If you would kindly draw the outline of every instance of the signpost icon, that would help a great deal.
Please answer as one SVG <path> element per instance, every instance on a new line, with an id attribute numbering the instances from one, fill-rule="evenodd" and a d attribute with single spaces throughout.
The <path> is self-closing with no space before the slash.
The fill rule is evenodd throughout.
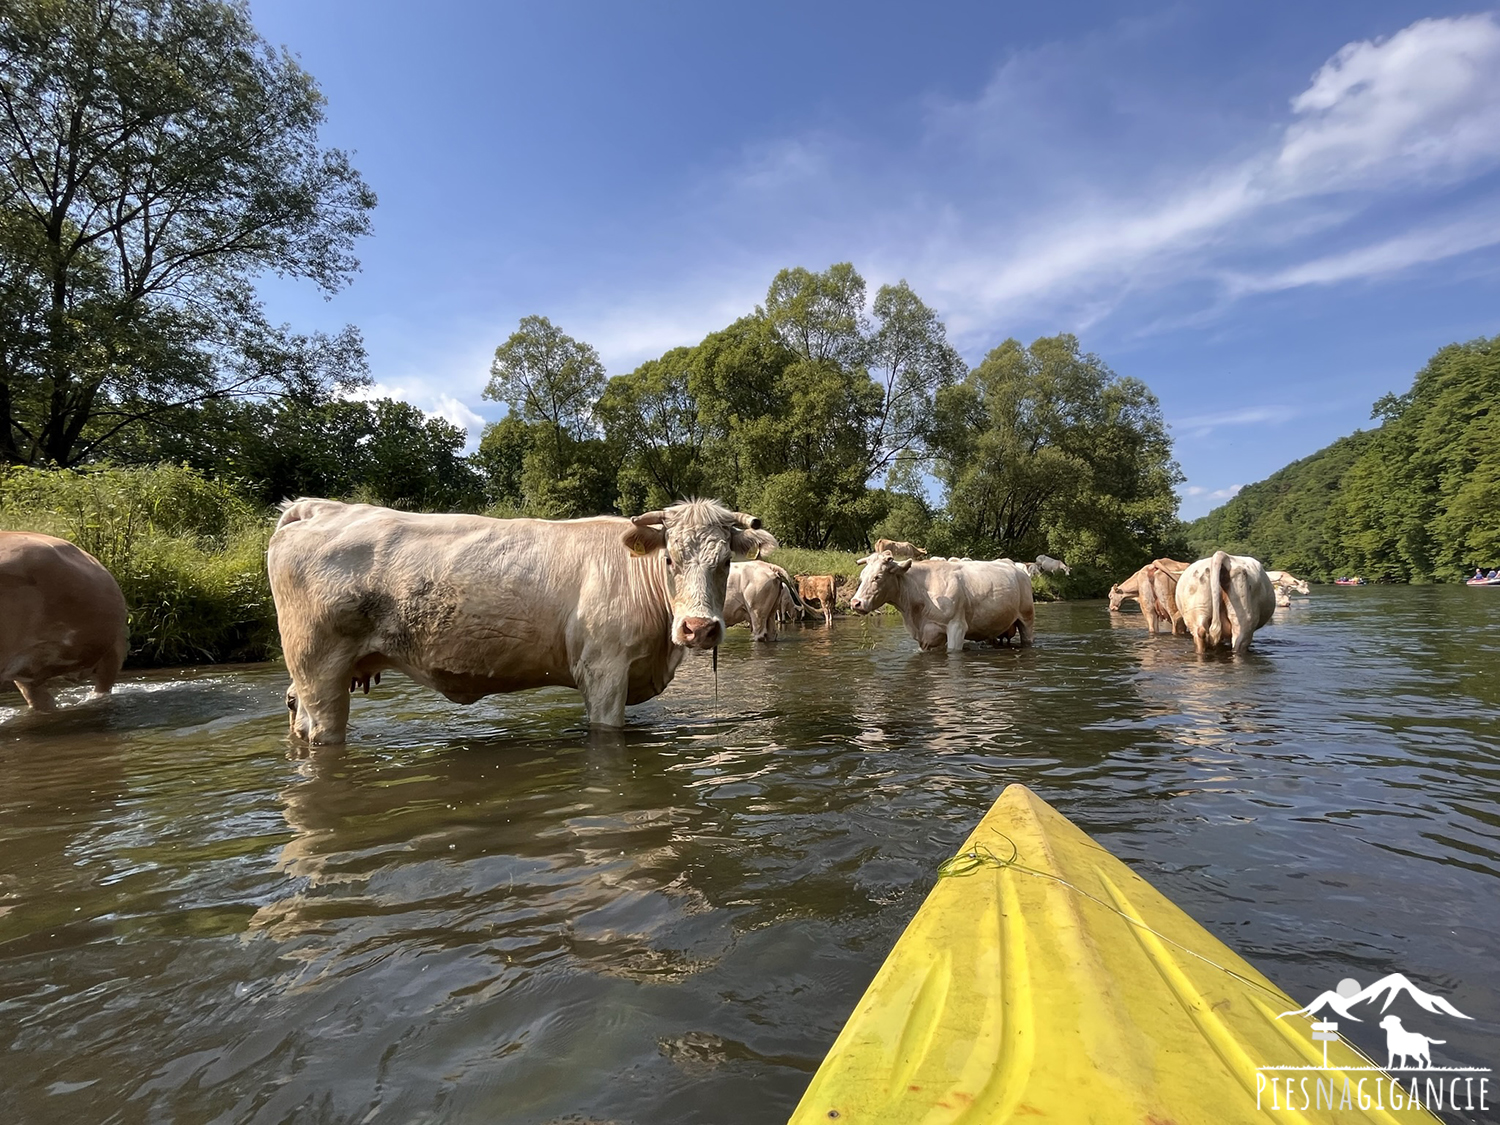
<path id="1" fill-rule="evenodd" d="M 1323 1065 L 1325 1069 L 1329 1066 L 1327 1054 L 1329 1042 L 1337 1042 L 1339 1038 L 1337 1031 L 1337 1022 L 1330 1020 L 1312 1022 L 1312 1039 L 1323 1041 Z"/>

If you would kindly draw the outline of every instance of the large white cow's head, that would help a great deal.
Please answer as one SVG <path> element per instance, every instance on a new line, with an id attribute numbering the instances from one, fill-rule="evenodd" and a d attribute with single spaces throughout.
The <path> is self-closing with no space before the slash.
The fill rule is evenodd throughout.
<path id="1" fill-rule="evenodd" d="M 631 518 L 633 526 L 623 534 L 624 544 L 636 555 L 662 554 L 672 606 L 671 642 L 681 646 L 710 649 L 718 644 L 724 632 L 723 609 L 731 559 L 735 555 L 754 557 L 778 546 L 774 536 L 761 529 L 759 518 L 726 509 L 715 501 L 693 500 Z"/>
<path id="2" fill-rule="evenodd" d="M 911 559 L 896 559 L 888 552 L 878 552 L 858 561 L 864 564 L 855 593 L 850 601 L 851 609 L 860 614 L 866 614 L 884 605 L 895 601 L 901 580 L 914 563 Z"/>

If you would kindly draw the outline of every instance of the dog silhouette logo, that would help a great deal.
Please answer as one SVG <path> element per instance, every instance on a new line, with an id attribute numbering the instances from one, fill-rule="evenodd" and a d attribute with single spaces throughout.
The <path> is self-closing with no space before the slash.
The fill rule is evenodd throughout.
<path id="1" fill-rule="evenodd" d="M 1431 1038 L 1420 1033 L 1404 1030 L 1400 1016 L 1386 1015 L 1378 1025 L 1387 1032 L 1388 1069 L 1407 1069 L 1407 1059 L 1411 1058 L 1414 1068 L 1431 1069 L 1430 1045 L 1443 1044 L 1446 1040 Z M 1399 1068 L 1396 1061 L 1399 1057 L 1401 1064 Z"/>

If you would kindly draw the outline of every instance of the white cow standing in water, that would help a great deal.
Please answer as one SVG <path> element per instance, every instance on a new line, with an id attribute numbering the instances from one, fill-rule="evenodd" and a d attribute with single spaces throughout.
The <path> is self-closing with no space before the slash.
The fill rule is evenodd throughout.
<path id="1" fill-rule="evenodd" d="M 1212 557 L 1195 561 L 1181 574 L 1176 587 L 1176 603 L 1183 622 L 1200 653 L 1227 643 L 1237 655 L 1246 651 L 1255 631 L 1271 621 L 1276 607 L 1275 591 L 1261 563 L 1252 557 L 1231 555 L 1219 550 Z"/>
<path id="2" fill-rule="evenodd" d="M 789 599 L 789 611 L 800 611 L 804 608 L 791 577 L 782 567 L 757 559 L 733 563 L 726 588 L 723 610 L 723 620 L 726 627 L 748 622 L 754 640 L 760 642 L 774 642 L 778 635 L 779 616 L 783 599 Z"/>
<path id="3" fill-rule="evenodd" d="M 713 501 L 692 501 L 632 518 L 604 517 L 564 521 L 500 520 L 473 515 L 412 513 L 319 499 L 302 499 L 286 505 L 268 549 L 268 569 L 291 686 L 286 694 L 293 737 L 316 743 L 342 743 L 346 736 L 350 691 L 392 667 L 461 704 L 492 694 L 560 684 L 580 689 L 591 726 L 622 727 L 626 707 L 659 695 L 671 680 L 687 648 L 714 648 L 723 636 L 722 610 L 732 555 L 770 551 L 777 543 L 754 517 L 729 511 Z"/>
<path id="4" fill-rule="evenodd" d="M 1034 602 L 1029 578 L 1011 561 L 898 560 L 887 552 L 867 555 L 850 607 L 857 614 L 866 614 L 886 604 L 896 605 L 910 634 L 923 650 L 941 649 L 960 651 L 966 639 L 993 643 L 1019 630 L 1021 643 L 1028 646 L 1034 638 Z"/>

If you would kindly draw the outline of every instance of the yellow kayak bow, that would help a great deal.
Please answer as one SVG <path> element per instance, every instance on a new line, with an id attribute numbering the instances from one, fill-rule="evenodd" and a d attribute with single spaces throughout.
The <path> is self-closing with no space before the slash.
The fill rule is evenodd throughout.
<path id="1" fill-rule="evenodd" d="M 1308 1016 L 1276 1017 L 1301 1006 L 1024 785 L 1009 786 L 952 860 L 860 1001 L 791 1117 L 792 1125 L 1039 1125 L 1044 1122 L 1149 1125 L 1229 1125 L 1233 1123 L 1435 1123 L 1437 1118 L 1408 1104 L 1405 1075 L 1393 1097 L 1395 1079 L 1343 1041 L 1316 1042 Z"/>

